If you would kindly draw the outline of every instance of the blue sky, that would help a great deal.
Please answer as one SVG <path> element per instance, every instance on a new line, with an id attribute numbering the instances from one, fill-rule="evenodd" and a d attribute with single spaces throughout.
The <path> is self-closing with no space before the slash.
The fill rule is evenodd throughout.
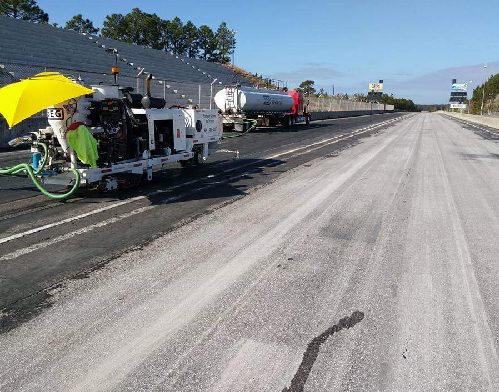
<path id="1" fill-rule="evenodd" d="M 386 92 L 413 99 L 417 103 L 447 102 L 451 78 L 458 78 L 461 82 L 473 80 L 472 87 L 482 82 L 490 74 L 499 73 L 499 1 L 495 0 L 418 0 L 386 0 L 382 1 L 366 0 L 321 1 L 317 0 L 251 0 L 169 1 L 90 0 L 78 1 L 38 0 L 38 4 L 48 13 L 51 21 L 62 25 L 75 14 L 81 13 L 100 27 L 107 14 L 129 12 L 134 6 L 167 19 L 179 16 L 183 21 L 192 20 L 196 25 L 207 24 L 215 29 L 222 20 L 237 31 L 236 64 L 251 71 L 286 80 L 293 86 L 306 79 L 315 80 L 317 85 L 331 92 L 334 83 L 336 92 L 366 92 L 368 82 L 384 79 Z M 483 63 L 489 64 L 485 71 Z"/>

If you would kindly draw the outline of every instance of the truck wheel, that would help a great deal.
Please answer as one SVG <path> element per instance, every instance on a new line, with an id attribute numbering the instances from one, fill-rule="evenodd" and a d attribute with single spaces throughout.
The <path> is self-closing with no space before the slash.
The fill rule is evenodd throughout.
<path id="1" fill-rule="evenodd" d="M 291 127 L 292 125 L 292 120 L 290 116 L 285 116 L 285 117 L 281 119 L 283 120 L 281 122 L 284 127 Z"/>
<path id="2" fill-rule="evenodd" d="M 306 125 L 310 125 L 310 121 L 311 119 L 309 115 L 307 115 L 306 118 Z"/>

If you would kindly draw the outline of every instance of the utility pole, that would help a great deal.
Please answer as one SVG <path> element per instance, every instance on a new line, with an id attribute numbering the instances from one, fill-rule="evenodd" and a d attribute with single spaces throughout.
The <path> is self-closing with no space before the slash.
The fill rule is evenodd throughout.
<path id="1" fill-rule="evenodd" d="M 485 94 L 485 86 L 486 80 L 484 80 L 483 88 L 482 99 L 481 106 L 480 115 L 483 115 L 484 100 Z M 484 70 L 488 67 L 487 66 L 486 64 L 483 66 Z"/>

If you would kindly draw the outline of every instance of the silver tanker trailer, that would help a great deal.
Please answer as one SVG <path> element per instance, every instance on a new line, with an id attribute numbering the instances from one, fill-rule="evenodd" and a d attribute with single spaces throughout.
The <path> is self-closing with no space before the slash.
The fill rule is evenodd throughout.
<path id="1" fill-rule="evenodd" d="M 223 116 L 224 129 L 233 129 L 237 131 L 243 131 L 247 129 L 248 125 L 248 120 L 256 120 L 259 126 L 274 126 L 280 123 L 285 126 L 291 126 L 296 123 L 304 121 L 308 124 L 310 120 L 310 115 L 307 111 L 307 107 L 303 95 L 297 91 L 284 91 L 256 88 L 237 85 L 233 86 L 227 86 L 221 90 L 215 95 L 214 100 L 216 105 L 220 110 Z"/>

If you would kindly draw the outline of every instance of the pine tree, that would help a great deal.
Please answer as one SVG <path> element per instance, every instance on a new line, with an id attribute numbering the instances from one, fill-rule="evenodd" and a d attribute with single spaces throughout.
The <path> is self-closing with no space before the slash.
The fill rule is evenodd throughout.
<path id="1" fill-rule="evenodd" d="M 43 11 L 37 4 L 36 0 L 0 0 L 0 15 L 6 15 L 6 16 L 18 19 L 27 20 L 36 23 L 48 23 L 49 19 L 48 14 Z"/>
<path id="2" fill-rule="evenodd" d="M 217 30 L 216 35 L 218 61 L 222 63 L 230 63 L 230 55 L 234 53 L 235 45 L 236 44 L 235 37 L 235 32 L 227 27 L 226 22 L 222 22 Z"/>
<path id="3" fill-rule="evenodd" d="M 94 27 L 92 22 L 88 19 L 83 19 L 82 14 L 74 15 L 73 18 L 66 22 L 65 29 L 72 30 L 76 31 L 80 33 L 95 34 L 99 32 L 99 29 Z"/>
<path id="4" fill-rule="evenodd" d="M 201 52 L 199 57 L 207 61 L 214 61 L 214 54 L 216 50 L 217 45 L 216 43 L 216 39 L 215 35 L 213 31 L 210 27 L 206 25 L 201 25 L 198 30 L 198 47 Z"/>

